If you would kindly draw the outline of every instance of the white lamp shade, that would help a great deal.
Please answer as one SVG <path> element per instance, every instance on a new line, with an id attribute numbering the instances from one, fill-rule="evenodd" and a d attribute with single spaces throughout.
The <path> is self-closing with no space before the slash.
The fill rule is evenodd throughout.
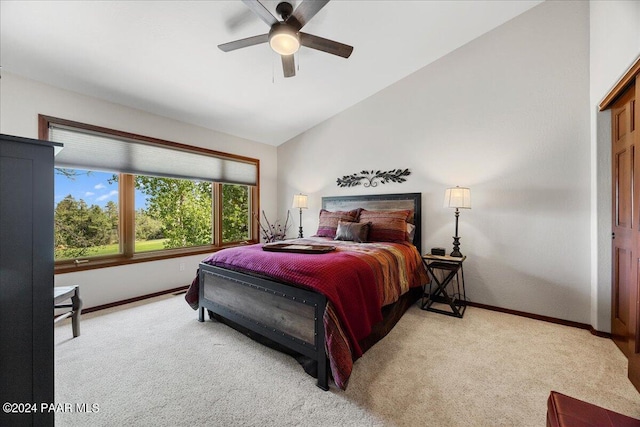
<path id="1" fill-rule="evenodd" d="M 456 186 L 456 187 L 446 189 L 445 193 L 444 204 L 444 208 L 456 208 L 471 209 L 470 192 L 470 188 L 460 187 Z"/>
<path id="2" fill-rule="evenodd" d="M 308 207 L 308 196 L 303 194 L 294 194 L 293 199 L 292 208 L 307 209 Z"/>

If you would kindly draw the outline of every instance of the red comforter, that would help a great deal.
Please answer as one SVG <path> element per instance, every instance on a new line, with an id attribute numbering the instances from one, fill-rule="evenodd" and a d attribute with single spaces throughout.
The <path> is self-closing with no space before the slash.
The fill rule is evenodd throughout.
<path id="1" fill-rule="evenodd" d="M 295 244 L 330 244 L 337 247 L 336 251 L 323 254 L 305 254 L 263 251 L 260 245 L 231 248 L 219 251 L 206 258 L 203 262 L 220 267 L 259 273 L 282 282 L 312 289 L 325 295 L 329 301 L 324 316 L 327 351 L 334 380 L 340 388 L 345 389 L 352 369 L 353 362 L 363 354 L 358 342 L 369 335 L 373 326 L 382 320 L 381 307 L 394 302 L 411 287 L 422 285 L 426 280 L 426 275 L 419 255 L 415 247 L 408 243 L 374 243 L 358 244 L 351 242 L 340 242 L 320 238 L 296 239 Z M 198 309 L 198 278 L 196 277 L 186 295 L 186 300 L 194 309 Z"/>

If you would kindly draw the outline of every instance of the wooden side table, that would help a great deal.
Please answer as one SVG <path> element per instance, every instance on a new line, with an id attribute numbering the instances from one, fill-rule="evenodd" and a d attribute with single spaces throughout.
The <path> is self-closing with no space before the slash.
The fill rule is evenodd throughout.
<path id="1" fill-rule="evenodd" d="M 74 338 L 80 336 L 80 313 L 82 306 L 82 302 L 79 296 L 79 288 L 76 284 L 72 286 L 54 287 L 54 308 L 70 308 L 71 310 L 55 317 L 54 324 L 70 316 L 72 317 L 72 329 Z M 71 298 L 71 304 L 64 304 L 62 303 Z"/>
<path id="2" fill-rule="evenodd" d="M 421 258 L 431 278 L 428 291 L 425 283 L 420 307 L 424 310 L 431 311 L 455 317 L 462 318 L 466 309 L 466 293 L 464 281 L 463 263 L 467 256 L 460 257 L 442 256 L 427 254 Z M 443 310 L 432 306 L 435 302 L 447 304 L 452 311 Z M 455 285 L 452 285 L 453 294 L 448 292 L 447 287 L 455 277 Z M 439 270 L 441 274 L 436 274 Z"/>

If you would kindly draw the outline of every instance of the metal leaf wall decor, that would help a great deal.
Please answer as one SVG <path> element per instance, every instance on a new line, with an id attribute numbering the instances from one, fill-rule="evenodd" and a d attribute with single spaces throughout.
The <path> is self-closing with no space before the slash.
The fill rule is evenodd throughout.
<path id="1" fill-rule="evenodd" d="M 371 170 L 364 170 L 359 173 L 344 176 L 337 179 L 337 185 L 340 187 L 352 187 L 362 185 L 365 187 L 376 187 L 379 182 L 383 184 L 390 182 L 401 183 L 406 181 L 405 177 L 410 175 L 410 171 L 407 169 L 394 169 L 389 171 Z"/>

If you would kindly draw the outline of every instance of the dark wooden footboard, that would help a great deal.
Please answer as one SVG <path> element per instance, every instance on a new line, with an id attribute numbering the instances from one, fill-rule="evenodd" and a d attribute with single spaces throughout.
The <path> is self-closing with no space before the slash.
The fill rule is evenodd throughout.
<path id="1" fill-rule="evenodd" d="M 317 386 L 328 391 L 328 363 L 325 347 L 325 337 L 323 319 L 327 298 L 322 294 L 254 276 L 201 263 L 199 273 L 199 321 L 204 321 L 204 310 L 209 310 L 246 328 L 303 355 L 317 360 L 318 372 Z"/>

